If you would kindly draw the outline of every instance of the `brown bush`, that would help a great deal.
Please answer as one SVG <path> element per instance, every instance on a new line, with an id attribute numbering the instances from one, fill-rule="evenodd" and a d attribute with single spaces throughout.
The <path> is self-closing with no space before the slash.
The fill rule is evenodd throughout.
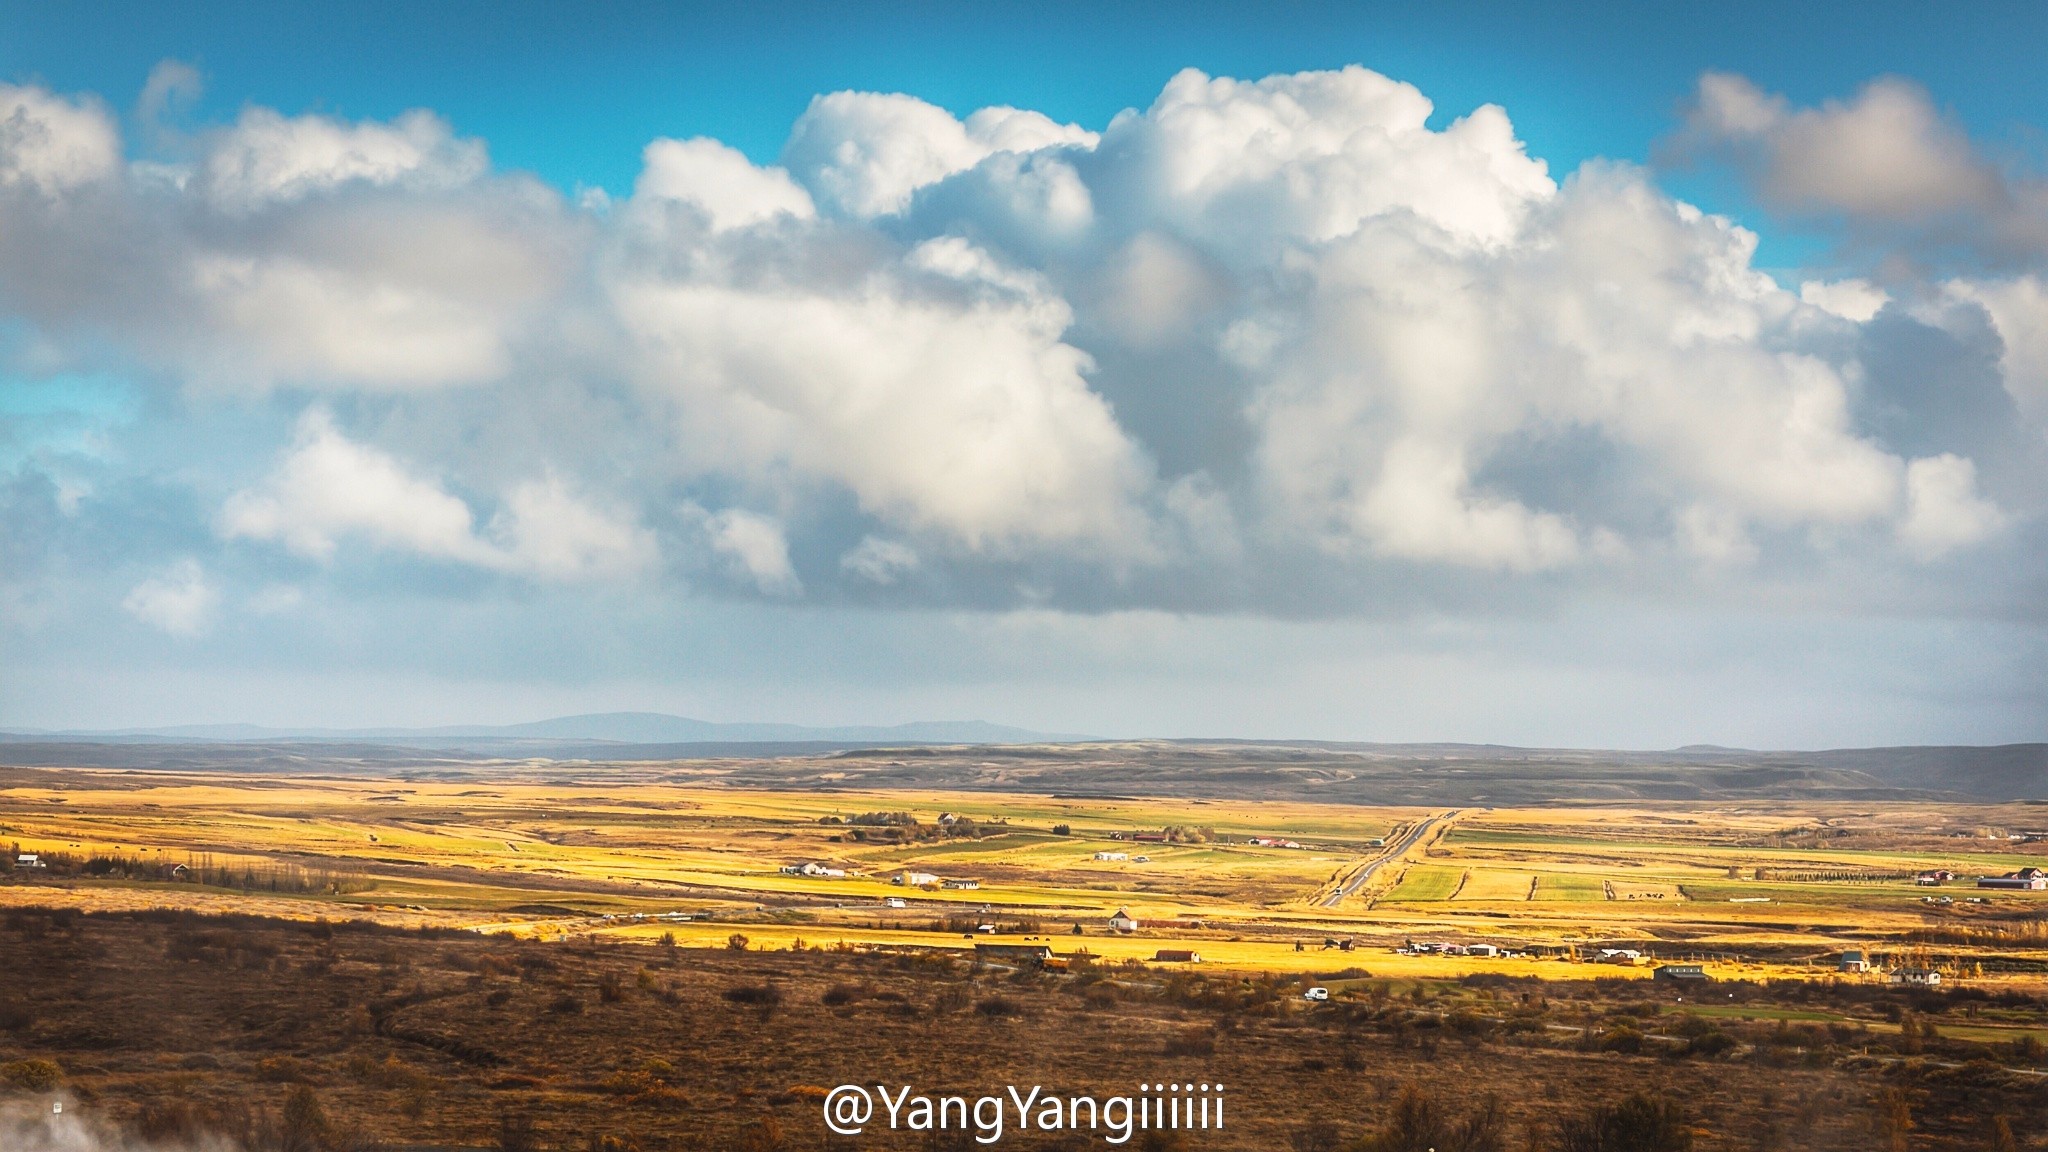
<path id="1" fill-rule="evenodd" d="M 62 1068 L 54 1062 L 46 1059 L 25 1059 L 0 1066 L 0 1078 L 17 1087 L 32 1092 L 44 1092 L 55 1088 L 62 1079 Z"/>

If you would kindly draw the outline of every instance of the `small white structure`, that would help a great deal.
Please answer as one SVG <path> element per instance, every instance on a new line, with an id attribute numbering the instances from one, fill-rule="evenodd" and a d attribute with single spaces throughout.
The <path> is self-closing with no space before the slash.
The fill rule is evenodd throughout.
<path id="1" fill-rule="evenodd" d="M 1124 852 L 1099 851 L 1094 853 L 1094 860 L 1099 861 L 1112 862 L 1125 861 L 1129 860 L 1129 854 Z"/>
<path id="2" fill-rule="evenodd" d="M 896 909 L 900 909 L 907 908 L 907 901 L 900 897 L 887 897 L 884 901 L 885 907 Z"/>
<path id="3" fill-rule="evenodd" d="M 1491 958 L 1499 956 L 1499 950 L 1497 946 L 1483 943 L 1479 944 L 1469 944 L 1465 946 L 1464 953 L 1469 956 L 1478 956 Z"/>
<path id="4" fill-rule="evenodd" d="M 953 890 L 972 890 L 981 888 L 979 880 L 968 878 L 954 878 L 942 881 L 942 888 Z"/>
<path id="5" fill-rule="evenodd" d="M 1864 953 L 1859 950 L 1845 950 L 1841 955 L 1838 966 L 1838 970 L 1845 973 L 1866 973 L 1869 969 L 1869 965 Z"/>
<path id="6" fill-rule="evenodd" d="M 39 855 L 34 853 L 17 854 L 14 864 L 15 868 L 30 869 L 46 868 L 46 864 L 41 860 Z"/>
<path id="7" fill-rule="evenodd" d="M 1893 984 L 1927 987 L 1940 986 L 1941 976 L 1938 971 L 1926 968 L 1901 968 L 1890 973 L 1889 982 Z"/>
<path id="8" fill-rule="evenodd" d="M 1641 952 L 1633 949 L 1618 949 L 1604 948 L 1599 950 L 1597 962 L 1630 966 L 1637 965 L 1642 958 Z"/>
<path id="9" fill-rule="evenodd" d="M 1125 909 L 1120 908 L 1109 918 L 1108 925 L 1111 931 L 1121 933 L 1135 932 L 1141 923 L 1129 914 Z"/>
<path id="10" fill-rule="evenodd" d="M 905 871 L 892 878 L 891 883 L 898 886 L 919 887 L 938 884 L 939 879 L 935 874 L 913 871 Z"/>
<path id="11" fill-rule="evenodd" d="M 1330 1000 L 1329 990 L 1325 987 L 1318 986 L 1307 989 L 1303 994 L 1303 1000 L 1321 1002 Z"/>

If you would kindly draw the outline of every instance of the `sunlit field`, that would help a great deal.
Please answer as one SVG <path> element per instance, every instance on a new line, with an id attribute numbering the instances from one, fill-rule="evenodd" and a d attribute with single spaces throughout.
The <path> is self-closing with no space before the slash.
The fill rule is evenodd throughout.
<path id="1" fill-rule="evenodd" d="M 1543 973 L 1592 960 L 1600 947 L 1634 947 L 1647 961 L 1608 974 L 1646 977 L 1656 960 L 1688 959 L 1718 972 L 1832 977 L 1842 948 L 1943 965 L 1957 976 L 2024 981 L 2048 966 L 2032 917 L 2048 908 L 2048 892 L 1976 890 L 1972 878 L 2048 861 L 2036 844 L 2013 838 L 2029 813 L 2017 806 L 1750 804 L 1464 810 L 1403 853 L 1380 845 L 1442 809 L 898 791 L 788 792 L 732 788 L 627 769 L 589 775 L 557 765 L 481 779 L 258 778 L 117 771 L 19 772 L 0 794 L 0 843 L 49 865 L 8 871 L 0 901 L 118 909 L 165 906 L 469 928 L 546 940 L 604 937 L 696 947 L 966 949 L 978 942 L 1045 943 L 1056 952 L 1152 963 L 1162 948 L 1197 951 L 1200 965 L 1281 971 L 1330 969 L 1334 955 L 1380 976 L 1445 976 L 1476 971 Z M 1409 941 L 1492 944 L 1514 957 L 1395 953 Z M 1391 852 L 1371 883 L 1328 906 L 1338 881 Z M 1941 867 L 1960 876 L 1941 888 L 1916 884 L 1917 873 Z M 1110 928 L 1120 910 L 1138 923 L 1128 932 Z"/>

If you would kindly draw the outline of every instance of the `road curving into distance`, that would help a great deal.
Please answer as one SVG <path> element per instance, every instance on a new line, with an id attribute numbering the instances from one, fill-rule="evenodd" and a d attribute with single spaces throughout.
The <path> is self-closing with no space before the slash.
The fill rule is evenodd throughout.
<path id="1" fill-rule="evenodd" d="M 1400 860 L 1427 837 L 1434 828 L 1455 818 L 1460 810 L 1453 809 L 1424 819 L 1416 824 L 1378 856 L 1363 865 L 1321 902 L 1321 907 L 1334 908 L 1369 882 L 1384 866 Z"/>

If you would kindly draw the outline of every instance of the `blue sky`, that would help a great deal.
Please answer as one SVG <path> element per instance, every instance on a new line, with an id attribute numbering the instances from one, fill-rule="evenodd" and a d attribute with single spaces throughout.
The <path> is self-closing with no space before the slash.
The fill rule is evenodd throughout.
<path id="1" fill-rule="evenodd" d="M 1064 731 L 1605 744 L 1823 744 L 2040 739 L 2047 702 L 2040 512 L 2048 495 L 2048 225 L 2040 7 L 1651 5 L 1553 12 L 1530 5 L 655 6 L 1 4 L 0 175 L 0 725 L 465 723 L 617 707 L 827 724 L 973 716 Z"/>

